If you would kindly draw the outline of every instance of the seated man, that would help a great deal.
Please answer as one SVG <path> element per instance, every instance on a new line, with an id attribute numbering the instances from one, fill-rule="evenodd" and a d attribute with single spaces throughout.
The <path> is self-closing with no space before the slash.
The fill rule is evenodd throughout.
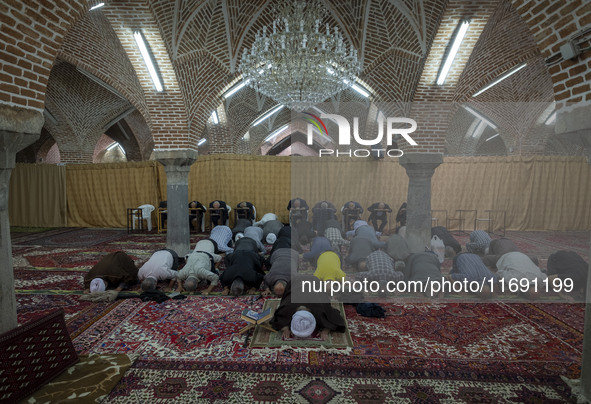
<path id="1" fill-rule="evenodd" d="M 341 261 L 339 257 L 335 252 L 331 251 L 326 251 L 319 256 L 317 261 L 316 268 L 314 275 L 317 278 L 323 281 L 331 280 L 336 281 L 340 281 L 344 279 L 346 275 L 344 271 L 341 268 Z"/>
<path id="2" fill-rule="evenodd" d="M 433 294 L 431 290 L 432 284 L 435 282 L 440 283 L 442 279 L 439 259 L 436 254 L 431 251 L 427 251 L 411 254 L 407 260 L 403 273 L 406 281 L 412 281 L 422 283 L 422 290 L 425 296 L 429 297 L 433 297 Z M 439 297 L 442 297 L 443 293 L 439 293 Z M 415 292 L 419 292 L 418 288 Z"/>
<path id="3" fill-rule="evenodd" d="M 465 279 L 469 282 L 475 281 L 480 283 L 484 280 L 486 280 L 481 293 L 482 297 L 489 297 L 491 294 L 490 285 L 489 281 L 492 279 L 495 283 L 499 278 L 485 266 L 482 260 L 478 255 L 471 253 L 462 253 L 454 256 L 452 268 L 450 272 L 450 279 L 456 281 L 462 281 Z"/>
<path id="4" fill-rule="evenodd" d="M 346 231 L 352 229 L 354 222 L 360 219 L 363 212 L 362 206 L 358 202 L 350 201 L 345 203 L 341 209 L 342 216 L 343 220 L 343 226 Z"/>
<path id="5" fill-rule="evenodd" d="M 203 217 L 207 209 L 198 201 L 194 200 L 188 204 L 189 210 L 189 222 L 191 227 L 196 231 L 202 230 L 201 225 Z"/>
<path id="6" fill-rule="evenodd" d="M 214 244 L 211 240 L 202 240 L 197 243 L 194 251 L 188 256 L 186 264 L 177 274 L 175 280 L 179 283 L 176 290 L 180 293 L 184 290 L 191 292 L 195 291 L 200 281 L 205 281 L 209 282 L 208 288 L 201 293 L 207 296 L 219 282 L 219 275 L 215 268 L 221 260 L 221 256 L 216 254 Z M 173 279 L 170 286 L 172 288 L 174 281 Z"/>
<path id="7" fill-rule="evenodd" d="M 244 201 L 239 203 L 236 207 L 236 214 L 238 219 L 247 219 L 251 221 L 255 221 L 256 219 L 255 209 L 253 204 L 250 202 Z"/>
<path id="8" fill-rule="evenodd" d="M 398 211 L 395 219 L 398 224 L 398 228 L 406 226 L 407 214 L 406 215 L 407 204 L 405 201 L 400 207 Z"/>
<path id="9" fill-rule="evenodd" d="M 376 250 L 367 256 L 366 260 L 362 261 L 364 263 L 360 266 L 363 268 L 365 267 L 365 271 L 355 274 L 355 278 L 360 280 L 365 279 L 369 281 L 375 281 L 382 282 L 393 281 L 395 282 L 404 280 L 404 274 L 401 272 L 396 270 L 394 264 L 394 260 L 382 250 Z"/>
<path id="10" fill-rule="evenodd" d="M 142 282 L 141 287 L 143 291 L 147 291 L 156 289 L 157 283 L 159 281 L 175 279 L 177 275 L 178 263 L 178 256 L 174 250 L 164 249 L 155 252 L 143 266 L 138 270 L 138 279 Z"/>
<path id="11" fill-rule="evenodd" d="M 264 279 L 266 289 L 263 293 L 263 295 L 269 295 L 272 289 L 275 295 L 282 296 L 286 285 L 291 279 L 292 273 L 296 273 L 299 265 L 299 254 L 290 248 L 281 248 L 274 251 L 269 260 L 270 268 Z"/>
<path id="12" fill-rule="evenodd" d="M 320 331 L 322 339 L 327 339 L 330 332 L 345 332 L 346 328 L 345 322 L 339 310 L 332 307 L 329 297 L 325 294 L 315 293 L 310 300 L 312 301 L 303 305 L 299 303 L 292 303 L 292 282 L 289 282 L 286 286 L 280 303 L 275 312 L 270 324 L 275 330 L 281 331 L 284 339 L 289 338 L 292 333 L 297 337 L 305 338 L 310 336 L 316 331 Z M 303 279 L 315 279 L 309 275 Z M 318 283 L 318 278 L 314 280 Z"/>
<path id="13" fill-rule="evenodd" d="M 220 252 L 226 253 L 230 253 L 234 250 L 231 248 L 232 238 L 232 230 L 227 226 L 223 225 L 219 225 L 212 229 L 209 238 L 214 241 L 217 248 L 216 254 Z"/>
<path id="14" fill-rule="evenodd" d="M 303 254 L 304 260 L 311 261 L 314 265 L 316 261 L 321 254 L 327 251 L 332 251 L 332 246 L 329 240 L 325 237 L 317 237 L 312 240 L 311 250 Z"/>
<path id="15" fill-rule="evenodd" d="M 226 225 L 229 217 L 229 212 L 230 210 L 225 201 L 216 200 L 209 204 L 210 216 L 211 222 L 213 227 L 220 225 Z"/>
<path id="16" fill-rule="evenodd" d="M 466 243 L 466 248 L 468 252 L 476 254 L 481 255 L 487 254 L 489 246 L 491 239 L 487 232 L 483 230 L 475 230 L 470 233 L 470 242 Z"/>
<path id="17" fill-rule="evenodd" d="M 224 288 L 222 294 L 227 296 L 230 292 L 234 296 L 238 296 L 244 293 L 244 290 L 247 289 L 249 294 L 255 293 L 260 286 L 264 278 L 264 272 L 262 268 L 263 258 L 253 250 L 238 250 L 226 256 L 225 261 L 226 268 L 220 276 L 221 283 Z"/>
<path id="18" fill-rule="evenodd" d="M 381 234 L 387 223 L 388 223 L 387 214 L 393 212 L 389 205 L 383 202 L 377 202 L 368 207 L 368 211 L 371 212 L 367 222 L 370 222 L 375 230 Z M 378 227 L 378 222 L 380 223 Z"/>
<path id="19" fill-rule="evenodd" d="M 84 278 L 84 287 L 86 293 L 100 292 L 104 291 L 108 288 L 114 288 L 117 292 L 126 289 L 132 285 L 136 284 L 138 280 L 138 269 L 132 259 L 124 251 L 118 251 L 109 254 L 104 257 L 92 268 L 86 274 Z"/>
<path id="20" fill-rule="evenodd" d="M 312 222 L 314 229 L 319 234 L 323 234 L 326 227 L 326 222 L 331 219 L 336 219 L 336 209 L 334 205 L 330 202 L 326 201 L 320 201 L 312 208 L 313 214 L 313 222 Z"/>
<path id="21" fill-rule="evenodd" d="M 547 278 L 547 275 L 541 271 L 539 267 L 526 255 L 520 252 L 510 252 L 501 256 L 501 258 L 496 262 L 497 271 L 496 275 L 506 281 L 506 285 L 511 279 L 515 279 L 518 281 L 522 279 L 526 279 L 530 282 L 538 281 L 538 292 L 534 292 L 534 288 L 529 287 L 526 291 L 520 284 L 519 290 L 523 292 L 528 298 L 532 299 L 538 296 L 543 288 L 540 287 L 540 282 Z"/>
<path id="22" fill-rule="evenodd" d="M 563 280 L 571 279 L 573 283 L 573 292 L 580 293 L 584 298 L 586 291 L 588 271 L 589 266 L 585 260 L 580 255 L 573 251 L 568 251 L 562 250 L 554 253 L 549 256 L 547 264 L 547 274 L 550 279 L 558 278 Z"/>
<path id="23" fill-rule="evenodd" d="M 301 221 L 308 221 L 308 213 L 309 207 L 306 201 L 300 198 L 291 199 L 286 209 L 289 211 L 290 225 L 294 227 Z"/>

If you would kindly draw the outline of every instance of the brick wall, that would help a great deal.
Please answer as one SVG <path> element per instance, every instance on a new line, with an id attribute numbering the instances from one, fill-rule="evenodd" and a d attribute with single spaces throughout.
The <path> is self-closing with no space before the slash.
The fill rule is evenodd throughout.
<path id="1" fill-rule="evenodd" d="M 35 1 L 3 0 L 0 5 L 0 103 L 42 111 L 44 106 L 45 92 L 51 68 L 55 58 L 64 38 L 65 33 L 73 22 L 80 17 L 86 8 L 86 1 L 80 0 L 53 0 Z"/>
<path id="2" fill-rule="evenodd" d="M 578 36 L 575 40 L 583 48 L 590 48 L 591 34 L 579 36 L 577 35 L 585 29 L 591 28 L 591 2 L 584 0 L 554 1 L 544 0 L 513 0 L 514 7 L 527 24 L 536 41 L 543 56 L 551 65 L 549 69 L 553 84 L 557 108 L 562 108 L 577 103 L 591 101 L 591 50 L 586 51 L 573 60 L 562 60 L 559 48 L 574 36 Z"/>

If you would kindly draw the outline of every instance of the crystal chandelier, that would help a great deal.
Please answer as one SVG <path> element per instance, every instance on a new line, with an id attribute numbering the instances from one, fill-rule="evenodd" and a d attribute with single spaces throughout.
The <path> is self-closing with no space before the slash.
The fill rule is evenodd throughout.
<path id="1" fill-rule="evenodd" d="M 352 45 L 348 47 L 337 27 L 331 30 L 328 24 L 322 26 L 322 19 L 326 15 L 326 11 L 317 0 L 312 0 L 307 3 L 305 1 L 283 2 L 276 12 L 276 17 L 270 30 L 265 26 L 257 33 L 250 52 L 244 48 L 240 70 L 247 85 L 291 109 L 300 112 L 322 102 L 353 84 L 360 69 L 357 52 Z"/>

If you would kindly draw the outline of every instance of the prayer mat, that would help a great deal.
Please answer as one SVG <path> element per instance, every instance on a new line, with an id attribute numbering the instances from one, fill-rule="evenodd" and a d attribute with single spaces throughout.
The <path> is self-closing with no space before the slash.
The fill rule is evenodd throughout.
<path id="1" fill-rule="evenodd" d="M 125 230 L 109 229 L 92 229 L 83 228 L 79 229 L 70 229 L 70 231 L 54 234 L 53 232 L 39 233 L 37 238 L 31 240 L 25 241 L 18 240 L 18 244 L 25 245 L 37 245 L 55 247 L 83 247 L 94 246 L 112 241 L 123 237 L 127 234 Z"/>
<path id="2" fill-rule="evenodd" d="M 62 309 L 58 309 L 47 315 L 0 335 L 0 362 L 1 366 L 0 379 L 2 388 L 0 392 L 0 403 L 13 403 L 34 391 L 58 375 L 71 365 L 79 361 L 66 328 Z"/>
<path id="3" fill-rule="evenodd" d="M 568 386 L 558 377 L 524 377 L 498 372 L 496 377 L 478 378 L 473 375 L 476 369 L 465 373 L 447 373 L 434 369 L 430 371 L 418 371 L 411 368 L 401 368 L 396 374 L 378 373 L 370 375 L 344 375 L 335 365 L 320 375 L 309 374 L 307 368 L 277 369 L 272 363 L 263 367 L 226 370 L 221 371 L 208 366 L 192 369 L 175 369 L 174 365 L 155 361 L 144 361 L 138 360 L 102 403 L 139 403 L 158 402 L 195 403 L 310 403 L 314 404 L 337 403 L 357 404 L 416 403 L 573 403 Z"/>
<path id="4" fill-rule="evenodd" d="M 137 355 L 116 355 L 112 354 L 102 355 L 80 355 L 80 362 L 70 367 L 60 375 L 27 398 L 21 401 L 21 404 L 52 403 L 100 403 L 119 382 L 125 373 L 137 358 Z"/>
<path id="5" fill-rule="evenodd" d="M 272 332 L 265 328 L 257 325 L 253 334 L 252 340 L 250 344 L 251 348 L 259 347 L 263 348 L 268 347 L 280 347 L 284 346 L 295 347 L 323 347 L 328 349 L 333 348 L 351 348 L 353 344 L 348 327 L 344 333 L 331 332 L 327 340 L 323 340 L 317 330 L 309 338 L 300 338 L 292 336 L 284 339 L 281 332 Z M 262 311 L 270 307 L 274 313 L 277 308 L 281 299 L 270 299 L 265 301 Z M 332 306 L 340 311 L 341 315 L 347 324 L 347 320 L 343 304 L 338 302 L 333 302 Z"/>

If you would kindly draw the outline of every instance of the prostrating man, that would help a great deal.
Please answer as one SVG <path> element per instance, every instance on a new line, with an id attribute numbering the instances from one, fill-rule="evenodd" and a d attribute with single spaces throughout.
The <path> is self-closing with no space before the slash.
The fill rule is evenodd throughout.
<path id="1" fill-rule="evenodd" d="M 303 258 L 308 261 L 315 265 L 317 260 L 320 255 L 326 251 L 331 251 L 333 248 L 330 241 L 325 237 L 315 237 L 312 241 L 311 247 L 310 251 L 303 254 Z"/>
<path id="2" fill-rule="evenodd" d="M 217 252 L 230 253 L 234 250 L 231 246 L 232 240 L 232 230 L 228 226 L 220 225 L 215 227 L 211 230 L 210 239 L 214 241 L 217 248 Z"/>
<path id="3" fill-rule="evenodd" d="M 173 280 L 177 277 L 178 261 L 178 256 L 174 250 L 168 249 L 164 249 L 155 252 L 143 266 L 138 270 L 138 278 L 141 282 L 141 287 L 143 291 L 155 290 L 158 281 L 169 280 Z"/>
<path id="4" fill-rule="evenodd" d="M 403 272 L 406 280 L 420 283 L 422 288 L 421 290 L 416 289 L 416 293 L 422 291 L 425 296 L 430 297 L 435 296 L 435 291 L 432 290 L 433 283 L 441 283 L 442 278 L 439 259 L 435 253 L 431 251 L 426 251 L 417 253 L 411 254 L 407 260 L 406 265 Z M 439 293 L 439 297 L 442 297 L 443 293 Z"/>
<path id="5" fill-rule="evenodd" d="M 264 272 L 262 268 L 263 258 L 254 250 L 237 250 L 225 257 L 226 268 L 220 276 L 221 283 L 224 287 L 222 294 L 227 296 L 230 292 L 234 296 L 242 295 L 246 289 L 249 294 L 255 293 L 260 286 L 264 278 Z"/>
<path id="6" fill-rule="evenodd" d="M 238 219 L 235 225 L 232 229 L 232 235 L 234 240 L 236 239 L 236 235 L 239 233 L 243 234 L 245 229 L 248 227 L 252 226 L 252 221 L 248 219 Z"/>
<path id="7" fill-rule="evenodd" d="M 201 281 L 205 281 L 209 282 L 209 286 L 201 294 L 208 295 L 219 282 L 218 272 L 215 268 L 221 260 L 221 256 L 216 254 L 214 244 L 211 240 L 200 240 L 197 244 L 194 251 L 188 256 L 186 264 L 177 274 L 175 279 L 178 283 L 177 292 L 182 292 L 184 289 L 190 292 L 194 292 Z M 172 289 L 174 279 L 171 285 Z"/>
<path id="8" fill-rule="evenodd" d="M 86 273 L 84 280 L 84 285 L 86 293 L 100 292 L 104 291 L 108 288 L 113 288 L 118 291 L 125 289 L 132 285 L 137 283 L 138 279 L 138 270 L 132 258 L 122 251 L 118 251 L 109 254 L 101 259 L 90 271 Z"/>
<path id="9" fill-rule="evenodd" d="M 532 299 L 538 296 L 543 288 L 541 286 L 541 282 L 548 276 L 542 272 L 528 256 L 520 252 L 515 251 L 504 254 L 496 263 L 497 271 L 496 275 L 501 278 L 508 284 L 513 279 L 517 280 L 519 287 L 519 291 L 525 294 L 528 298 Z M 522 284 L 521 280 L 527 280 L 526 285 L 529 283 L 528 288 Z M 534 282 L 538 283 L 537 292 L 533 286 Z"/>
<path id="10" fill-rule="evenodd" d="M 270 324 L 275 330 L 281 331 L 284 339 L 290 338 L 292 333 L 295 337 L 305 338 L 310 337 L 316 331 L 320 332 L 322 339 L 327 339 L 330 332 L 345 332 L 346 328 L 345 322 L 339 310 L 332 307 L 328 295 L 321 293 L 315 293 L 310 297 L 310 301 L 304 304 L 292 302 L 292 282 L 300 282 L 304 280 L 308 280 L 319 283 L 319 279 L 308 275 L 291 281 L 287 284 L 280 303 L 275 312 Z"/>
<path id="11" fill-rule="evenodd" d="M 266 251 L 265 247 L 262 242 L 263 234 L 263 229 L 259 227 L 253 226 L 248 226 L 250 227 L 246 228 L 243 234 L 245 238 L 249 238 L 255 241 L 259 252 L 265 253 Z"/>
<path id="12" fill-rule="evenodd" d="M 393 281 L 395 282 L 404 280 L 404 275 L 402 272 L 395 270 L 394 261 L 388 254 L 381 250 L 376 250 L 367 256 L 365 263 L 365 271 L 356 273 L 355 278 L 359 280 L 366 279 L 369 281 L 375 281 L 382 282 Z"/>
<path id="13" fill-rule="evenodd" d="M 276 250 L 272 253 L 269 261 L 270 265 L 270 269 L 264 278 L 266 288 L 262 295 L 269 295 L 272 290 L 275 295 L 282 296 L 286 285 L 291 280 L 292 272 L 296 274 L 299 264 L 299 256 L 298 252 L 290 248 L 281 248 Z"/>
<path id="14" fill-rule="evenodd" d="M 377 237 L 376 231 L 370 226 L 366 224 L 361 224 L 367 222 L 361 221 L 356 221 L 354 227 L 355 227 L 354 236 L 356 238 L 364 238 L 369 239 L 375 249 L 379 248 L 383 248 L 387 245 L 385 243 L 380 241 Z"/>
<path id="15" fill-rule="evenodd" d="M 341 268 L 341 261 L 339 257 L 335 252 L 331 251 L 326 251 L 319 256 L 317 262 L 315 271 L 314 276 L 323 281 L 340 281 L 344 279 L 346 275 L 344 271 Z"/>
<path id="16" fill-rule="evenodd" d="M 484 255 L 488 252 L 489 244 L 491 243 L 491 239 L 487 232 L 482 230 L 475 230 L 470 233 L 470 241 L 466 244 L 466 248 L 468 252 L 480 255 Z"/>
<path id="17" fill-rule="evenodd" d="M 209 205 L 211 222 L 214 227 L 218 225 L 226 225 L 227 221 L 229 217 L 229 212 L 230 210 L 225 201 L 215 200 L 210 203 Z"/>
<path id="18" fill-rule="evenodd" d="M 263 239 L 269 244 L 273 244 L 276 240 L 280 231 L 284 226 L 281 221 L 274 219 L 276 220 L 271 220 L 266 222 L 263 226 Z"/>
<path id="19" fill-rule="evenodd" d="M 453 263 L 449 278 L 454 281 L 462 281 L 466 280 L 469 282 L 475 281 L 483 284 L 480 294 L 482 298 L 491 296 L 491 282 L 496 283 L 498 277 L 487 268 L 482 259 L 478 255 L 471 253 L 462 253 L 455 256 L 453 260 Z"/>
<path id="20" fill-rule="evenodd" d="M 374 249 L 370 240 L 365 238 L 359 238 L 355 237 L 351 242 L 349 249 L 349 253 L 345 259 L 345 262 L 349 265 L 359 269 L 359 263 L 367 258 L 374 250 Z"/>
<path id="21" fill-rule="evenodd" d="M 402 271 L 405 266 L 405 261 L 410 255 L 410 249 L 407 244 L 406 239 L 399 234 L 393 234 L 388 238 L 386 245 L 386 249 L 387 253 L 394 261 L 394 266 L 397 271 Z"/>
<path id="22" fill-rule="evenodd" d="M 377 232 L 382 233 L 387 223 L 388 223 L 387 214 L 393 212 L 389 205 L 383 202 L 377 202 L 368 207 L 368 211 L 371 213 L 368 220 L 372 225 Z M 378 227 L 378 222 L 380 223 Z"/>
<path id="23" fill-rule="evenodd" d="M 589 266 L 585 260 L 580 255 L 573 251 L 561 250 L 550 255 L 547 264 L 547 274 L 549 278 L 560 278 L 563 282 L 570 278 L 573 283 L 573 291 L 584 296 L 586 291 L 588 271 Z"/>

